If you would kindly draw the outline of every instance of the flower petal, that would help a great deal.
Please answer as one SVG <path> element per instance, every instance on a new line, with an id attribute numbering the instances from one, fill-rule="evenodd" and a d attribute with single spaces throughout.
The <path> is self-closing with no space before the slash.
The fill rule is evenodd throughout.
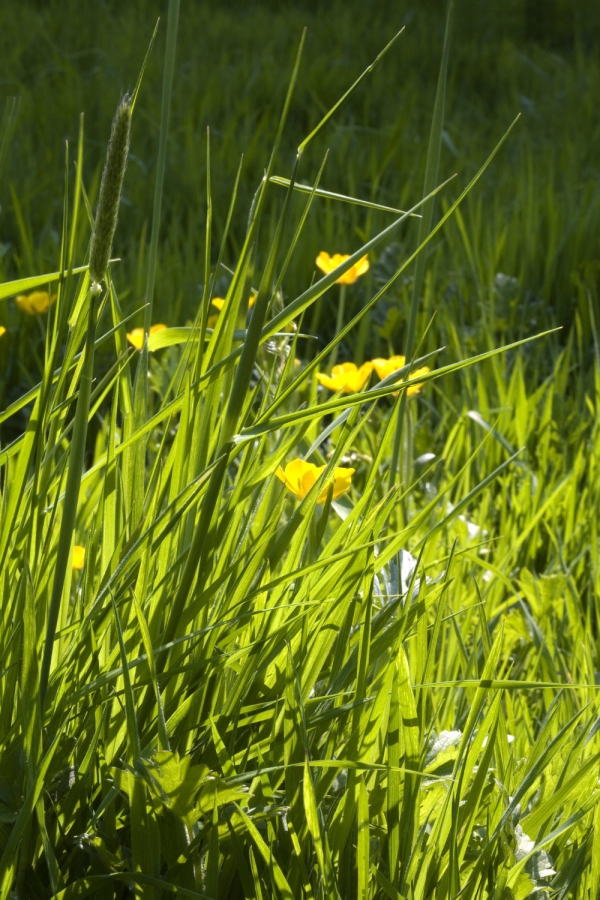
<path id="1" fill-rule="evenodd" d="M 321 373 L 317 373 L 317 381 L 325 387 L 334 392 L 340 389 L 338 380 L 330 377 L 325 374 Z"/>
<path id="2" fill-rule="evenodd" d="M 144 329 L 140 327 L 132 329 L 132 331 L 126 334 L 127 339 L 136 349 L 141 350 L 143 345 L 144 337 Z"/>
<path id="3" fill-rule="evenodd" d="M 85 559 L 85 547 L 78 545 L 74 545 L 73 549 L 72 564 L 72 569 L 82 569 L 84 565 Z"/>

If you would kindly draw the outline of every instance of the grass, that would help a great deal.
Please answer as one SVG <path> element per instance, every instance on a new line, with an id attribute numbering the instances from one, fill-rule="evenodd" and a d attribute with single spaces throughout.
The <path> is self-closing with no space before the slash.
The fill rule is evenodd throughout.
<path id="1" fill-rule="evenodd" d="M 470 6 L 457 5 L 448 65 L 436 91 L 445 19 L 434 5 L 412 23 L 330 120 L 322 118 L 393 36 L 386 5 L 369 21 L 307 8 L 276 15 L 266 3 L 243 19 L 182 5 L 171 0 L 135 103 L 130 157 L 111 265 L 101 294 L 90 289 L 87 254 L 110 121 L 122 87 L 134 87 L 153 29 L 152 4 L 123 9 L 102 3 L 89 18 L 26 5 L 19 21 L 6 16 L 4 65 L 26 89 L 6 165 L 2 301 L 4 386 L 0 540 L 0 898 L 322 898 L 598 898 L 600 891 L 598 633 L 600 586 L 598 562 L 600 351 L 598 345 L 596 123 L 586 87 L 598 83 L 597 63 L 585 48 L 590 32 L 575 25 L 570 46 L 557 48 L 559 29 L 525 40 L 518 13 L 474 56 L 481 33 L 465 30 Z M 318 385 L 331 357 L 357 363 L 403 351 L 413 322 L 420 390 L 409 397 L 410 365 L 381 383 L 374 372 L 360 393 L 334 393 Z M 296 457 L 318 465 L 319 481 L 296 497 L 275 473 Z M 27 318 L 10 297 L 49 287 L 58 297 L 46 313 Z M 371 269 L 345 290 L 344 319 L 337 322 L 339 276 L 367 252 Z M 265 40 L 260 66 L 235 60 L 249 27 Z M 314 270 L 316 252 L 322 248 L 354 254 L 331 275 Z M 135 350 L 126 335 L 143 321 L 168 324 Z M 517 111 L 523 67 L 536 74 L 521 120 L 507 133 Z M 61 202 L 56 134 L 72 130 Z M 433 233 L 415 218 L 380 206 L 433 212 Z M 197 34 L 212 36 L 198 65 L 189 63 Z M 565 139 L 549 142 L 550 115 L 562 115 Z M 318 195 L 317 184 L 369 205 L 335 201 Z M 350 490 L 334 497 L 341 469 L 353 469 Z M 298 22 L 306 17 L 323 28 L 302 41 Z M 208 147 L 202 125 L 212 109 L 219 110 Z M 108 77 L 110 56 L 134 69 Z M 488 66 L 485 94 L 468 92 Z M 332 48 L 344 47 L 344 66 L 332 66 Z M 74 546 L 85 549 L 82 569 L 72 566 Z M 292 173 L 311 193 L 285 187 Z M 402 84 L 404 96 L 390 102 L 390 84 Z M 459 176 L 422 204 L 457 168 Z M 292 150 L 307 138 L 297 169 Z M 240 150 L 248 151 L 236 181 Z"/>

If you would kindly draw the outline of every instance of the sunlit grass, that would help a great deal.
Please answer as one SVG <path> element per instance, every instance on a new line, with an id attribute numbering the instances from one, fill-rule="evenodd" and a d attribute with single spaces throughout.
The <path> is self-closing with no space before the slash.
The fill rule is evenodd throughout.
<path id="1" fill-rule="evenodd" d="M 596 898 L 600 887 L 598 557 L 600 360 L 593 355 L 594 297 L 571 312 L 572 327 L 557 335 L 544 304 L 499 267 L 525 238 L 500 231 L 488 247 L 513 182 L 515 206 L 523 196 L 521 177 L 508 163 L 520 128 L 506 118 L 457 190 L 442 158 L 445 69 L 442 63 L 425 174 L 391 204 L 361 195 L 356 161 L 335 186 L 342 198 L 322 195 L 329 165 L 315 152 L 336 121 L 327 105 L 305 130 L 295 164 L 285 153 L 307 48 L 302 38 L 275 124 L 249 198 L 245 183 L 230 179 L 231 205 L 214 213 L 213 137 L 202 149 L 206 193 L 194 219 L 194 292 L 169 304 L 163 294 L 192 282 L 177 270 L 188 245 L 160 239 L 162 216 L 169 211 L 169 116 L 179 4 L 171 0 L 159 149 L 166 177 L 135 195 L 155 214 L 147 231 L 118 230 L 91 285 L 86 258 L 99 179 L 86 177 L 84 132 L 67 154 L 63 220 L 55 256 L 34 242 L 0 292 L 10 327 L 0 345 L 14 366 L 1 422 L 15 434 L 0 450 L 2 517 L 0 521 L 0 898 L 183 897 L 447 900 L 541 896 Z M 140 114 L 146 81 L 134 110 L 128 178 L 149 126 Z M 504 196 L 477 212 L 491 167 L 502 174 Z M 401 34 L 377 64 L 384 67 L 403 47 Z M 322 254 L 315 270 L 315 235 L 338 255 Z M 375 87 L 366 79 L 348 103 Z M 340 228 L 340 207 L 357 228 Z M 24 248 L 30 219 L 21 217 Z M 470 281 L 468 305 L 460 288 Z"/>

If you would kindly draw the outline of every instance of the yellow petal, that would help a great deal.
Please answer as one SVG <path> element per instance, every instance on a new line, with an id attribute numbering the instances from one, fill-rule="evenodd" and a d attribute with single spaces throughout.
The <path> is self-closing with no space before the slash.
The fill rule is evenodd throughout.
<path id="1" fill-rule="evenodd" d="M 84 565 L 85 557 L 85 547 L 78 545 L 74 545 L 73 551 L 72 564 L 72 569 L 82 569 Z"/>
<path id="2" fill-rule="evenodd" d="M 327 275 L 349 258 L 350 254 L 341 254 L 337 253 L 331 256 L 325 251 L 321 251 L 316 259 L 316 265 Z M 336 283 L 345 284 L 352 284 L 363 274 L 369 269 L 368 255 L 365 255 L 354 264 L 348 271 L 338 278 Z"/>
<path id="3" fill-rule="evenodd" d="M 29 296 L 30 303 L 36 313 L 42 313 L 46 311 L 51 304 L 54 298 L 51 298 L 47 291 L 34 291 Z"/>
<path id="4" fill-rule="evenodd" d="M 396 355 L 387 359 L 379 358 L 372 360 L 372 364 L 376 371 L 379 378 L 382 380 L 390 375 L 395 371 L 402 368 L 405 364 L 405 357 L 401 355 Z"/>
<path id="5" fill-rule="evenodd" d="M 33 315 L 35 314 L 32 306 L 27 295 L 19 295 L 15 298 L 15 302 L 18 307 L 28 314 Z"/>
<path id="6" fill-rule="evenodd" d="M 355 468 L 348 468 L 340 467 L 335 469 L 334 474 L 334 486 L 333 499 L 334 499 L 350 490 L 352 476 L 355 472 Z"/>
<path id="7" fill-rule="evenodd" d="M 326 274 L 332 271 L 335 266 L 332 259 L 329 254 L 325 251 L 321 251 L 318 255 L 316 259 L 316 265 Z"/>
<path id="8" fill-rule="evenodd" d="M 331 376 L 321 373 L 317 373 L 317 378 L 320 383 L 332 391 L 337 391 L 341 390 L 347 393 L 352 393 L 360 391 L 364 386 L 371 374 L 372 366 L 370 362 L 364 363 L 359 369 L 352 361 L 334 366 L 332 370 Z"/>
<path id="9" fill-rule="evenodd" d="M 369 264 L 368 257 L 364 256 L 336 281 L 337 283 L 346 284 L 352 284 L 363 274 L 369 269 Z"/>
<path id="10" fill-rule="evenodd" d="M 370 377 L 372 370 L 372 365 L 370 362 L 366 362 L 357 370 L 354 386 L 355 393 L 362 389 Z"/>
<path id="11" fill-rule="evenodd" d="M 6 327 L 2 326 L 0 326 L 0 336 L 1 336 L 6 333 Z"/>
<path id="12" fill-rule="evenodd" d="M 127 339 L 136 349 L 141 350 L 143 345 L 144 337 L 144 329 L 140 327 L 132 329 L 132 331 L 126 334 Z"/>
<path id="13" fill-rule="evenodd" d="M 307 491 L 304 486 L 304 479 L 305 475 L 315 468 L 314 465 L 300 459 L 297 459 L 290 462 L 286 467 L 285 472 L 287 480 L 294 492 L 298 497 L 302 498 L 306 495 Z M 315 479 L 313 478 L 313 484 Z"/>
<path id="14" fill-rule="evenodd" d="M 339 364 L 335 365 L 332 369 L 332 377 L 343 376 L 343 375 L 357 372 L 357 366 L 352 362 L 346 362 Z"/>
<path id="15" fill-rule="evenodd" d="M 299 478 L 302 472 L 302 460 L 296 460 L 287 464 L 285 471 L 280 465 L 276 472 L 277 477 L 281 480 L 289 490 L 301 499 L 300 487 L 299 482 Z"/>
<path id="16" fill-rule="evenodd" d="M 287 478 L 284 470 L 280 464 L 277 469 L 275 473 L 278 478 L 287 486 Z"/>
<path id="17" fill-rule="evenodd" d="M 429 367 L 424 366 L 416 370 L 410 374 L 410 380 L 414 379 L 426 374 L 430 371 Z M 407 394 L 409 397 L 419 393 L 422 386 L 422 384 L 415 384 L 407 388 Z"/>
<path id="18" fill-rule="evenodd" d="M 317 381 L 325 387 L 334 392 L 340 389 L 339 386 L 338 381 L 325 374 L 321 373 L 317 373 Z"/>
<path id="19" fill-rule="evenodd" d="M 302 496 L 305 497 L 314 485 L 321 473 L 325 467 L 318 467 L 313 464 L 305 464 L 307 467 L 303 473 L 300 484 L 300 488 L 302 492 Z"/>
<path id="20" fill-rule="evenodd" d="M 225 299 L 218 297 L 214 297 L 211 301 L 212 305 L 213 305 L 220 311 L 223 307 L 225 303 Z"/>
<path id="21" fill-rule="evenodd" d="M 357 278 L 364 274 L 369 270 L 370 265 L 367 254 L 356 263 L 354 267 Z"/>

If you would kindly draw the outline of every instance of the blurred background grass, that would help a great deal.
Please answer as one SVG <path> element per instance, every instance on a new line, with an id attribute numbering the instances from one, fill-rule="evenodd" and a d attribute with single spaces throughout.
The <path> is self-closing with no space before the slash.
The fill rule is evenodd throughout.
<path id="1" fill-rule="evenodd" d="M 185 3 L 182 9 L 157 287 L 156 318 L 170 325 L 183 324 L 197 306 L 203 274 L 206 191 L 206 125 L 211 129 L 215 257 L 240 157 L 245 157 L 226 263 L 234 266 L 251 200 L 266 162 L 302 27 L 309 31 L 297 93 L 276 172 L 289 176 L 296 146 L 401 26 L 407 27 L 394 48 L 310 149 L 300 168 L 300 181 L 311 182 L 327 148 L 331 150 L 321 186 L 403 209 L 420 198 L 429 128 L 444 27 L 445 2 L 277 2 L 255 0 L 225 4 Z M 441 177 L 458 176 L 444 194 L 451 199 L 465 185 L 519 111 L 523 115 L 514 133 L 463 208 L 464 232 L 454 221 L 433 248 L 420 327 L 442 306 L 461 327 L 464 346 L 484 328 L 494 340 L 505 340 L 558 324 L 570 326 L 578 310 L 584 340 L 591 336 L 590 304 L 597 306 L 600 265 L 600 121 L 596 112 L 600 86 L 600 64 L 594 49 L 600 36 L 600 7 L 592 0 L 538 2 L 458 0 L 451 55 Z M 94 202 L 110 119 L 120 95 L 134 84 L 157 17 L 165 13 L 165 3 L 146 0 L 126 3 L 4 0 L 0 33 L 0 81 L 4 95 L 22 98 L 0 197 L 0 276 L 3 280 L 57 268 L 61 226 L 65 138 L 74 157 L 80 112 L 85 112 L 85 183 Z M 154 49 L 138 106 L 116 247 L 122 262 L 113 272 L 127 312 L 144 303 L 144 259 L 158 141 L 164 26 Z M 343 204 L 319 200 L 284 285 L 284 296 L 293 297 L 311 281 L 317 251 L 349 252 L 390 218 Z M 409 277 L 363 327 L 353 355 L 400 350 L 410 291 Z M 410 224 L 350 295 L 349 306 L 360 303 L 398 258 L 415 248 L 416 230 Z M 0 352 L 10 354 L 12 383 L 18 365 L 25 380 L 38 378 L 32 350 L 5 343 Z M 20 343 L 42 326 L 7 304 L 0 313 Z M 333 329 L 335 291 L 317 313 L 322 334 Z M 441 319 L 429 336 L 433 346 L 446 336 Z"/>

